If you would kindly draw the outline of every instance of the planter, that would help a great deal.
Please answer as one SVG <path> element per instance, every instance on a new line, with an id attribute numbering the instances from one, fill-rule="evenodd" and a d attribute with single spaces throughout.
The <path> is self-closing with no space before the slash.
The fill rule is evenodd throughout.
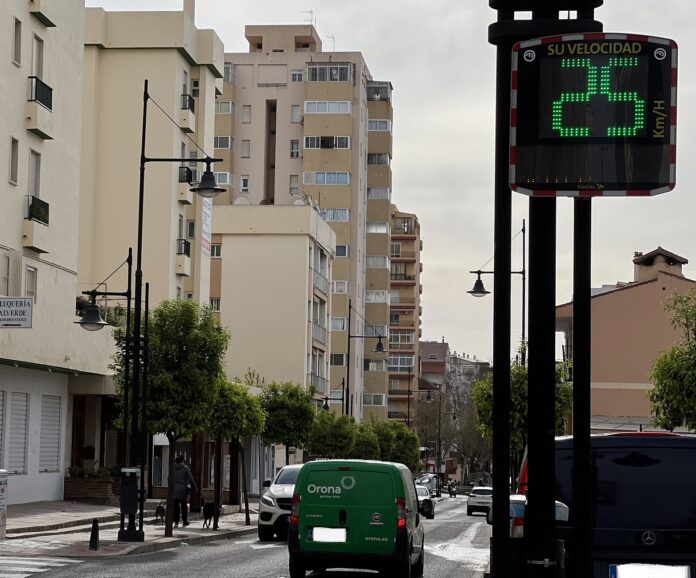
<path id="1" fill-rule="evenodd" d="M 118 478 L 89 476 L 91 477 L 68 477 L 64 479 L 64 500 L 68 501 L 82 501 L 105 504 L 112 502 L 113 490 L 114 483 L 118 483 Z"/>

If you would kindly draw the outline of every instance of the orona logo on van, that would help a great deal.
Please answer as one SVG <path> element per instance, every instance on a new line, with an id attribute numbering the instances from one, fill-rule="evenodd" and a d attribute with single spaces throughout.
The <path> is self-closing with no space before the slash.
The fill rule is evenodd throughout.
<path id="1" fill-rule="evenodd" d="M 356 482 L 355 478 L 352 476 L 343 476 L 340 481 L 340 485 L 336 486 L 331 486 L 319 485 L 312 483 L 307 486 L 307 491 L 311 494 L 334 495 L 340 495 L 343 490 L 350 490 L 355 486 Z"/>

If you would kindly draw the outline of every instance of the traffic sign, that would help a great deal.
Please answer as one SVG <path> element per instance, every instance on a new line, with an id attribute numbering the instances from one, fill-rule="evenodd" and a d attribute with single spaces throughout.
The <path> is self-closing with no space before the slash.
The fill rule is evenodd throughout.
<path id="1" fill-rule="evenodd" d="M 32 328 L 33 297 L 0 297 L 0 328 Z"/>
<path id="2" fill-rule="evenodd" d="M 676 164 L 676 115 L 677 45 L 673 40 L 632 34 L 587 33 L 539 38 L 518 43 L 512 49 L 510 144 L 510 185 L 513 190 L 534 196 L 647 196 L 666 192 L 674 188 Z"/>

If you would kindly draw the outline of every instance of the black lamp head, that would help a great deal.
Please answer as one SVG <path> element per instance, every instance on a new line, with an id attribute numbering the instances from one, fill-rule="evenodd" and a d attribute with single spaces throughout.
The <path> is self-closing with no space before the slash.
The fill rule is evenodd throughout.
<path id="1" fill-rule="evenodd" d="M 468 291 L 468 293 L 476 297 L 483 297 L 491 292 L 486 290 L 481 279 L 481 273 L 477 271 L 477 279 L 472 290 Z"/>
<path id="2" fill-rule="evenodd" d="M 74 323 L 81 325 L 83 329 L 90 331 L 99 331 L 106 325 L 108 325 L 101 317 L 99 309 L 94 300 L 88 305 L 84 316 L 79 320 Z"/>

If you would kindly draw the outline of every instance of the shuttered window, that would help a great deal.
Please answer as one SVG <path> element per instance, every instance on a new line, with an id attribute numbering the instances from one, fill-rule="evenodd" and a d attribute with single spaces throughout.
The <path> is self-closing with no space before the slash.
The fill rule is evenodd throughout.
<path id="1" fill-rule="evenodd" d="M 40 197 L 40 175 L 41 155 L 35 151 L 31 150 L 30 152 L 29 167 L 28 190 L 28 194 L 36 197 Z"/>
<path id="2" fill-rule="evenodd" d="M 60 439 L 60 416 L 61 400 L 60 396 L 41 395 L 41 427 L 39 457 L 39 472 L 53 472 L 58 471 L 59 461 Z"/>
<path id="3" fill-rule="evenodd" d="M 26 473 L 26 460 L 27 438 L 28 416 L 28 393 L 11 392 L 10 397 L 10 437 L 9 452 L 7 468 L 9 473 L 20 474 Z"/>

